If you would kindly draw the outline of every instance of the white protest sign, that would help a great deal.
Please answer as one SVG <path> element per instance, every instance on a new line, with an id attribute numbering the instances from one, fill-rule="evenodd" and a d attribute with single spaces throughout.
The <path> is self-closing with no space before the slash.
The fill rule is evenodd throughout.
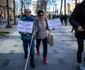
<path id="1" fill-rule="evenodd" d="M 31 22 L 19 20 L 19 22 L 18 20 L 17 30 L 21 32 L 25 32 L 32 33 L 33 29 L 33 22 Z"/>
<path id="2" fill-rule="evenodd" d="M 58 19 L 54 19 L 48 20 L 48 23 L 49 29 L 53 29 L 56 28 L 54 29 L 59 28 L 61 27 L 61 22 L 59 18 Z"/>

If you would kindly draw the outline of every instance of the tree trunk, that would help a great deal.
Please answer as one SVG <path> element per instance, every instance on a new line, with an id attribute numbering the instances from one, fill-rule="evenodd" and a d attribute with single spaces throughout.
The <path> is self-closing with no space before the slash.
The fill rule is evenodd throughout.
<path id="1" fill-rule="evenodd" d="M 19 0 L 21 1 L 21 16 L 23 13 L 23 0 Z"/>
<path id="2" fill-rule="evenodd" d="M 44 2 L 44 6 L 45 14 L 47 12 L 46 8 L 47 10 L 47 1 L 45 0 Z"/>
<path id="3" fill-rule="evenodd" d="M 62 14 L 62 10 L 63 0 L 61 0 L 61 4 L 60 11 L 60 16 Z"/>
<path id="4" fill-rule="evenodd" d="M 8 22 L 6 28 L 12 28 L 11 23 L 10 25 L 9 13 L 9 0 L 6 0 L 7 6 L 7 20 Z"/>
<path id="5" fill-rule="evenodd" d="M 16 25 L 16 21 L 15 10 L 15 0 L 13 0 L 14 9 L 13 7 L 14 11 L 14 25 Z"/>
<path id="6" fill-rule="evenodd" d="M 64 0 L 64 15 L 66 15 L 66 0 Z"/>
<path id="7" fill-rule="evenodd" d="M 5 8 L 4 6 L 4 19 L 6 19 Z"/>
<path id="8" fill-rule="evenodd" d="M 75 0 L 75 7 L 77 4 L 77 0 Z"/>
<path id="9" fill-rule="evenodd" d="M 25 12 L 26 5 L 25 0 L 24 1 L 24 10 Z"/>
<path id="10" fill-rule="evenodd" d="M 37 7 L 38 11 L 39 9 L 43 10 L 46 14 L 47 2 L 46 0 L 45 0 L 38 0 Z"/>

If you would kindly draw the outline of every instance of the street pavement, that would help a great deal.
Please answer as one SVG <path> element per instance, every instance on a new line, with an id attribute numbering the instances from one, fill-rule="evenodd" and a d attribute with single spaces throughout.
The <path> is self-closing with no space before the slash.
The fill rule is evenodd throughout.
<path id="1" fill-rule="evenodd" d="M 47 57 L 48 61 L 48 64 L 44 64 L 43 61 L 43 49 L 42 44 L 41 42 L 40 51 L 40 55 L 39 57 L 36 53 L 36 48 L 35 51 L 35 60 L 36 68 L 32 69 L 30 66 L 29 62 L 28 61 L 27 70 L 78 70 L 77 65 L 78 65 L 76 59 L 77 46 L 76 39 L 74 36 L 74 33 L 71 33 L 71 28 L 73 28 L 69 25 L 67 26 L 62 26 L 61 28 L 54 30 L 51 31 L 51 32 L 54 37 L 54 46 L 49 46 L 48 44 L 48 53 Z M 20 34 L 17 31 L 16 26 L 13 27 L 15 28 L 8 29 L 6 30 L 11 30 L 11 33 L 3 36 L 0 36 L 0 70 L 24 70 L 26 60 L 24 58 L 24 54 L 23 49 L 22 42 L 20 38 Z M 4 30 L 2 29 L 0 29 L 0 30 Z M 83 55 L 84 57 L 84 54 Z"/>

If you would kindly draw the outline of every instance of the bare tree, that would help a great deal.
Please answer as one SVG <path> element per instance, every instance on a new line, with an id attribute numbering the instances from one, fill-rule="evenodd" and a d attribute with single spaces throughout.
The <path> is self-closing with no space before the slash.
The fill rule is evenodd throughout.
<path id="1" fill-rule="evenodd" d="M 21 4 L 21 14 L 23 14 L 23 7 L 24 3 L 23 0 L 20 0 Z"/>
<path id="2" fill-rule="evenodd" d="M 31 1 L 33 0 L 21 0 L 21 13 L 23 13 L 23 12 L 27 7 L 28 9 L 31 4 Z"/>
<path id="3" fill-rule="evenodd" d="M 41 3 L 41 9 L 45 12 L 46 12 L 47 4 L 48 0 L 42 0 Z"/>
<path id="4" fill-rule="evenodd" d="M 37 10 L 42 9 L 46 14 L 47 9 L 47 5 L 53 5 L 56 0 L 38 0 L 37 3 Z"/>
<path id="5" fill-rule="evenodd" d="M 12 28 L 11 24 L 10 23 L 9 12 L 9 0 L 6 0 L 7 6 L 7 20 L 8 22 L 6 28 Z"/>
<path id="6" fill-rule="evenodd" d="M 15 12 L 15 0 L 13 0 L 13 2 L 14 8 L 13 6 L 14 14 L 14 25 L 16 25 L 16 21 Z"/>
<path id="7" fill-rule="evenodd" d="M 54 9 L 56 5 L 56 0 L 48 0 L 48 5 L 51 5 L 53 8 L 53 13 L 55 13 L 55 10 Z"/>
<path id="8" fill-rule="evenodd" d="M 38 0 L 37 3 L 37 9 L 35 10 L 43 9 L 41 10 L 45 10 L 43 11 L 46 12 L 47 2 L 49 0 Z"/>
<path id="9" fill-rule="evenodd" d="M 61 5 L 60 10 L 60 14 L 61 16 L 62 12 L 63 0 L 61 0 Z"/>
<path id="10" fill-rule="evenodd" d="M 75 6 L 77 4 L 77 0 L 75 0 Z"/>
<path id="11" fill-rule="evenodd" d="M 66 15 L 66 0 L 64 0 L 64 15 Z"/>
<path id="12" fill-rule="evenodd" d="M 26 2 L 25 3 L 27 7 L 28 5 L 28 9 L 30 7 L 31 3 L 32 0 L 25 0 Z"/>

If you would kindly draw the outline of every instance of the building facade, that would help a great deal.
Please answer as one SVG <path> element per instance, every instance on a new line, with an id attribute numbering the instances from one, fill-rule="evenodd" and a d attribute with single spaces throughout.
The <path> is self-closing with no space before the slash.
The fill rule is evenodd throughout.
<path id="1" fill-rule="evenodd" d="M 0 13 L 2 17 L 2 19 L 6 19 L 7 17 L 7 7 L 6 0 L 0 0 Z M 9 0 L 9 12 L 10 14 L 8 15 L 13 15 L 13 0 Z"/>
<path id="2" fill-rule="evenodd" d="M 35 15 L 36 15 L 36 11 L 37 5 L 37 1 L 32 1 L 32 11 L 33 9 L 32 14 Z"/>

